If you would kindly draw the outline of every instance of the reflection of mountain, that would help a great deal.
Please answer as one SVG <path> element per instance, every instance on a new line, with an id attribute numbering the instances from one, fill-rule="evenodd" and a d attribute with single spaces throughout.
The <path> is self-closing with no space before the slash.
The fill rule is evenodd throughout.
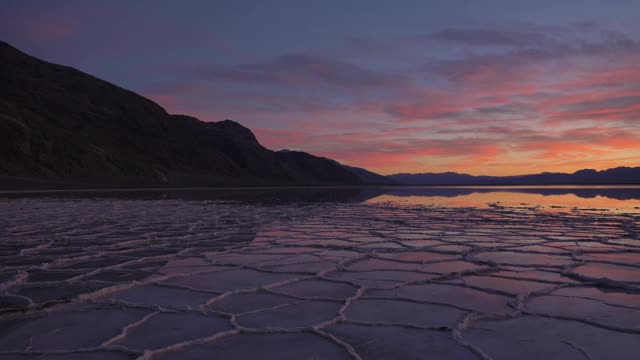
<path id="1" fill-rule="evenodd" d="M 640 200 L 640 188 L 512 188 L 508 187 L 490 188 L 449 187 L 427 188 L 408 188 L 387 188 L 386 194 L 401 197 L 416 196 L 433 197 L 431 196 L 448 197 L 452 197 L 463 196 L 478 193 L 509 192 L 516 193 L 537 194 L 545 196 L 554 195 L 574 195 L 581 198 L 593 198 L 600 196 L 620 200 L 632 200 L 636 199 Z"/>
<path id="2" fill-rule="evenodd" d="M 57 198 L 111 198 L 122 199 L 155 200 L 176 199 L 192 201 L 210 200 L 237 201 L 249 203 L 258 203 L 268 205 L 287 204 L 292 203 L 347 202 L 355 203 L 362 202 L 383 194 L 390 189 L 376 187 L 273 187 L 269 188 L 241 188 L 199 189 L 166 189 L 156 190 L 152 189 L 88 191 L 13 193 L 0 194 L 0 198 L 46 197 Z"/>
<path id="3" fill-rule="evenodd" d="M 476 176 L 451 172 L 443 173 L 429 173 L 407 174 L 406 173 L 390 175 L 388 177 L 401 184 L 412 185 L 585 185 L 608 184 L 640 184 L 640 167 L 631 168 L 629 167 L 619 167 L 600 171 L 589 169 L 583 169 L 571 174 L 563 173 L 548 173 L 514 176 Z"/>
<path id="4" fill-rule="evenodd" d="M 475 187 L 388 187 L 295 187 L 202 189 L 183 189 L 163 190 L 101 191 L 42 193 L 30 193 L 1 194 L 0 198 L 25 197 L 87 198 L 110 198 L 152 200 L 170 199 L 193 200 L 211 200 L 238 201 L 250 203 L 260 203 L 265 205 L 295 203 L 341 202 L 359 203 L 383 195 L 390 195 L 400 197 L 445 197 L 450 198 L 469 195 L 476 193 L 491 193 L 502 192 L 530 194 L 537 194 L 545 196 L 554 195 L 574 195 L 581 198 L 594 198 L 598 196 L 620 200 L 640 200 L 640 187 L 636 188 L 553 188 Z"/>

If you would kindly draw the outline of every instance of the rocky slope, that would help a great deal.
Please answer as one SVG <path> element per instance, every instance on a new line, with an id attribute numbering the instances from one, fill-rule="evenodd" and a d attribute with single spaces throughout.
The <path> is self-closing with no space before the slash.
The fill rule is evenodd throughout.
<path id="1" fill-rule="evenodd" d="M 189 116 L 168 114 L 161 106 L 139 95 L 69 67 L 48 63 L 23 53 L 4 42 L 0 42 L 0 128 L 0 188 L 127 186 L 202 186 L 225 185 L 351 185 L 363 183 L 359 177 L 331 160 L 304 153 L 283 155 L 264 148 L 250 130 L 232 121 L 204 122 Z"/>
<path id="2" fill-rule="evenodd" d="M 346 169 L 360 177 L 365 183 L 373 185 L 396 185 L 398 184 L 395 180 L 388 176 L 384 176 L 362 168 L 349 166 L 345 165 L 341 165 Z"/>

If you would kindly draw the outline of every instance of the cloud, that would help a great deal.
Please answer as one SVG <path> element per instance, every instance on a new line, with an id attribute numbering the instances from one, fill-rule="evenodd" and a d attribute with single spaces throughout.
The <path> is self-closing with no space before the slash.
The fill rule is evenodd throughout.
<path id="1" fill-rule="evenodd" d="M 599 111 L 603 109 L 615 109 L 619 110 L 640 105 L 640 95 L 635 95 L 633 96 L 626 96 L 597 99 L 590 101 L 586 101 L 570 104 L 565 107 L 567 111 L 581 113 Z"/>
<path id="2" fill-rule="evenodd" d="M 24 41 L 44 42 L 65 40 L 77 34 L 82 26 L 81 22 L 78 19 L 67 16 L 60 16 L 49 18 L 36 19 L 29 17 L 16 16 L 4 22 L 4 25 L 0 26 L 0 33 L 4 33 L 8 37 Z"/>
<path id="3" fill-rule="evenodd" d="M 538 79 L 545 70 L 550 70 L 554 64 L 563 66 L 581 64 L 586 59 L 611 63 L 620 61 L 620 57 L 624 58 L 640 55 L 640 42 L 620 32 L 603 30 L 581 33 L 572 28 L 567 28 L 545 33 L 545 28 L 534 28 L 535 31 L 525 31 L 498 29 L 468 28 L 450 28 L 425 36 L 430 39 L 471 46 L 474 50 L 465 53 L 460 57 L 427 61 L 423 67 L 424 71 L 442 76 L 453 82 L 470 83 L 517 81 Z M 502 47 L 496 49 L 491 46 Z"/>
<path id="4" fill-rule="evenodd" d="M 556 44 L 556 40 L 547 34 L 533 31 L 521 30 L 482 28 L 446 28 L 439 31 L 420 37 L 420 39 L 427 40 L 434 40 L 449 43 L 473 46 L 502 46 L 513 47 L 536 46 L 548 46 Z"/>
<path id="5" fill-rule="evenodd" d="M 282 55 L 269 62 L 226 66 L 192 67 L 187 81 L 198 84 L 197 90 L 167 89 L 172 102 L 180 100 L 193 108 L 206 103 L 210 110 L 201 113 L 225 114 L 250 126 L 264 145 L 276 149 L 287 148 L 306 151 L 384 173 L 452 170 L 477 174 L 518 174 L 531 172 L 532 166 L 541 171 L 575 171 L 571 166 L 592 162 L 596 168 L 633 164 L 633 156 L 640 156 L 640 95 L 640 47 L 637 41 L 627 35 L 602 29 L 595 23 L 551 28 L 531 26 L 518 27 L 448 28 L 410 39 L 401 44 L 358 40 L 358 50 L 388 59 L 386 67 L 347 58 L 297 54 Z M 400 64 L 395 53 L 383 50 L 385 46 L 403 47 L 403 53 L 411 53 L 416 67 Z M 446 52 L 422 52 L 425 41 L 444 47 Z"/>
<path id="6" fill-rule="evenodd" d="M 265 84 L 320 86 L 330 86 L 346 88 L 362 88 L 403 87 L 407 82 L 401 77 L 371 70 L 346 62 L 309 55 L 303 54 L 289 54 L 280 56 L 271 62 L 259 64 L 247 64 L 228 67 L 217 66 L 201 67 L 196 70 L 196 74 L 211 79 L 229 82 Z"/>

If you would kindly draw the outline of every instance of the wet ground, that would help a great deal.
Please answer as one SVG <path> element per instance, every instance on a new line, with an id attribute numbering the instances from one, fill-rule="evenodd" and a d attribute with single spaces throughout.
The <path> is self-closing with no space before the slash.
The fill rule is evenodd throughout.
<path id="1" fill-rule="evenodd" d="M 272 203 L 201 200 L 13 198 L 0 201 L 0 359 L 426 359 L 637 359 L 640 352 L 640 213 L 520 206 L 457 207 L 397 204 L 382 202 L 308 202 Z"/>

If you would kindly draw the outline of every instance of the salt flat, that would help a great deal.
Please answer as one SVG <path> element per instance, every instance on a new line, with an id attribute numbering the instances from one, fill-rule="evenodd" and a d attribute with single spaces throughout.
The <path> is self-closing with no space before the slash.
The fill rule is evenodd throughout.
<path id="1" fill-rule="evenodd" d="M 640 214 L 630 213 L 523 207 L 453 207 L 385 203 L 297 202 L 272 204 L 215 200 L 79 198 L 8 198 L 0 201 L 0 359 L 252 359 L 425 359 L 635 359 L 640 351 Z"/>

